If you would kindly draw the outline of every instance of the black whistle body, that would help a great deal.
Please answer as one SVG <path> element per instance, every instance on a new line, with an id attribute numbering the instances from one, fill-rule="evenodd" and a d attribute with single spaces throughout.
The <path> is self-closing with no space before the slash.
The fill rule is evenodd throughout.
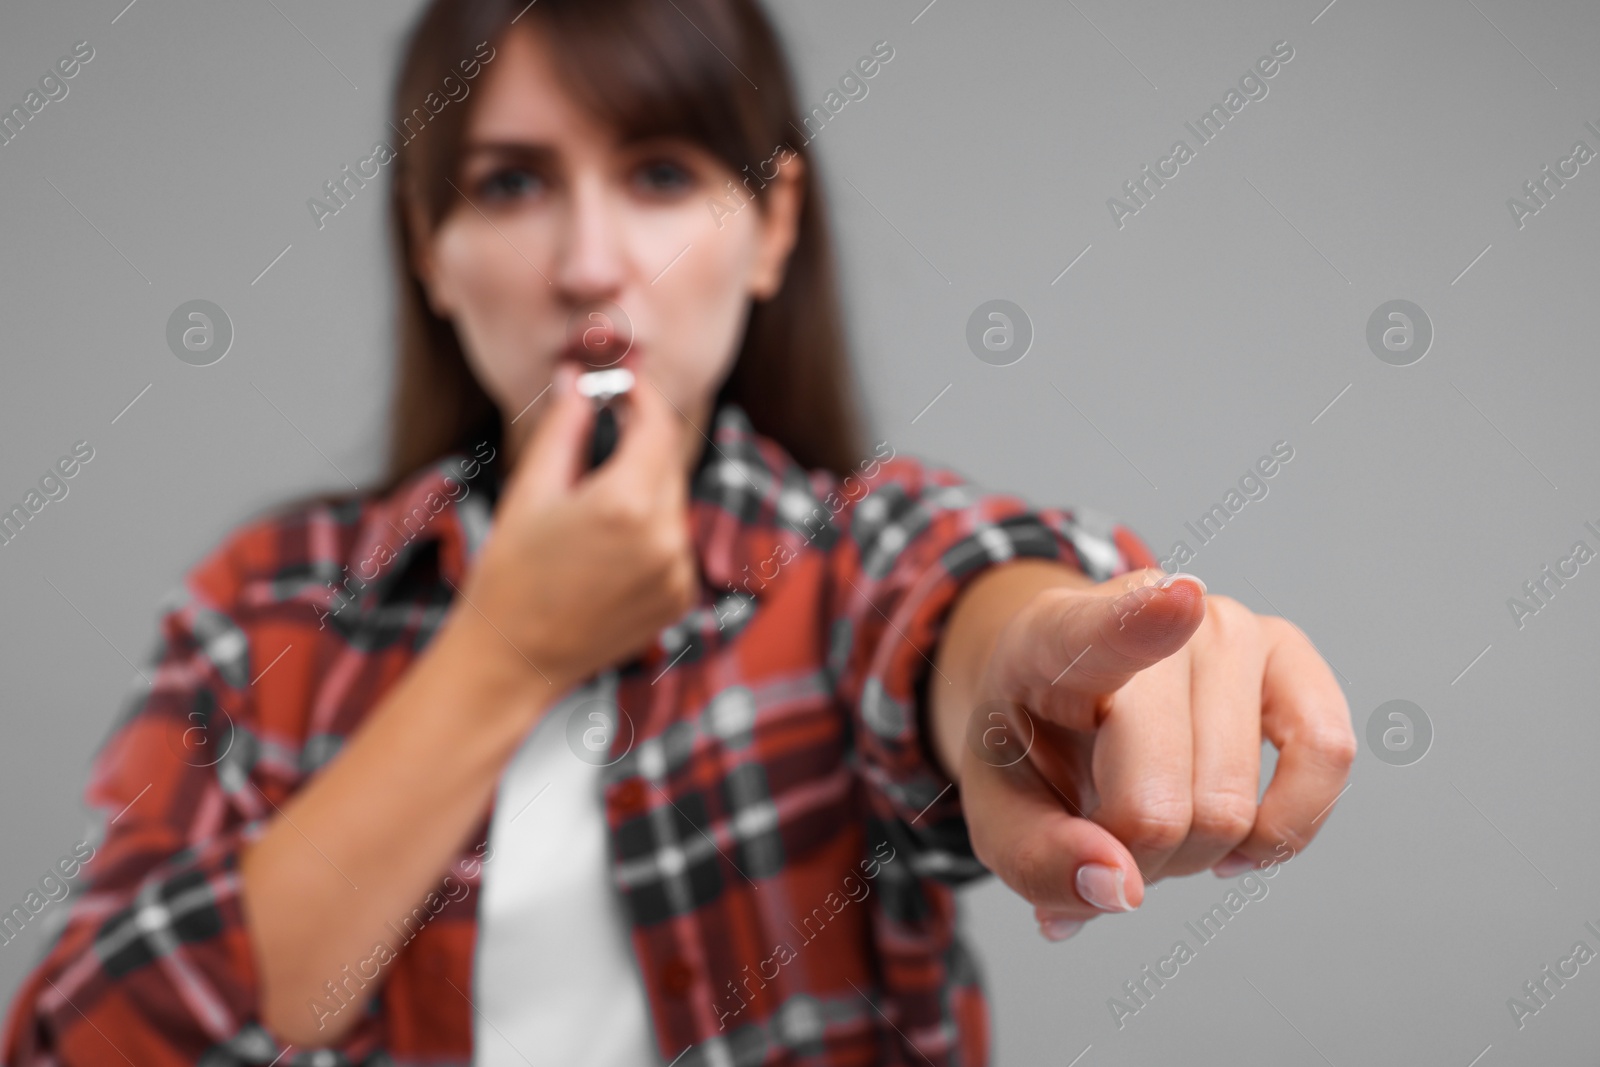
<path id="1" fill-rule="evenodd" d="M 589 398 L 595 405 L 595 419 L 588 442 L 588 469 L 592 470 L 602 464 L 616 448 L 620 435 L 620 426 L 616 409 L 619 398 L 630 392 L 634 384 L 634 376 L 629 370 L 621 367 L 584 373 L 577 380 L 577 388 L 580 394 Z"/>
<path id="2" fill-rule="evenodd" d="M 619 438 L 619 426 L 612 404 L 606 404 L 597 410 L 589 442 L 589 469 L 597 468 L 613 453 Z"/>

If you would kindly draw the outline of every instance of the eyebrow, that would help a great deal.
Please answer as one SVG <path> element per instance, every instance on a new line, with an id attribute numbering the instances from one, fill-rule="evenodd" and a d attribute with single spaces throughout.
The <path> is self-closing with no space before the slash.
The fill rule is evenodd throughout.
<path id="1" fill-rule="evenodd" d="M 469 143 L 463 147 L 462 156 L 464 160 L 481 155 L 487 155 L 543 164 L 553 163 L 560 155 L 552 145 L 542 142 L 495 141 L 480 141 Z"/>
<path id="2" fill-rule="evenodd" d="M 461 153 L 463 160 L 480 155 L 487 155 L 523 161 L 548 164 L 557 160 L 560 154 L 553 144 L 546 142 L 503 140 L 468 141 L 463 147 Z M 699 148 L 692 140 L 683 135 L 663 134 L 648 134 L 620 140 L 613 147 L 619 150 L 646 148 L 659 144 L 682 142 Z"/>

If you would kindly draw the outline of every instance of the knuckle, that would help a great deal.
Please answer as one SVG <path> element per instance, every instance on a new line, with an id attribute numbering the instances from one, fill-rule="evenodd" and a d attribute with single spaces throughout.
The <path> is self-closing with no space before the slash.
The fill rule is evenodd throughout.
<path id="1" fill-rule="evenodd" d="M 1263 625 L 1274 632 L 1281 638 L 1290 638 L 1310 644 L 1304 633 L 1298 626 L 1286 618 L 1275 615 L 1265 615 L 1260 617 Z"/>
<path id="2" fill-rule="evenodd" d="M 605 518 L 621 526 L 630 528 L 639 526 L 647 522 L 649 518 L 648 503 L 637 493 L 620 489 L 606 495 L 604 502 Z"/>
<path id="3" fill-rule="evenodd" d="M 1313 828 L 1294 825 L 1282 819 L 1277 819 L 1258 828 L 1262 840 L 1270 841 L 1276 845 L 1286 845 L 1296 854 L 1305 849 L 1310 842 L 1315 832 Z"/>
<path id="4" fill-rule="evenodd" d="M 1031 902 L 1046 902 L 1062 898 L 1065 894 L 1063 881 L 1056 876 L 1059 867 L 1055 853 L 1044 841 L 1032 837 L 1017 844 L 1005 866 L 1010 875 L 1009 882 L 1018 893 Z"/>
<path id="5" fill-rule="evenodd" d="M 1285 617 L 1273 615 L 1258 616 L 1258 622 L 1264 633 L 1272 643 L 1299 647 L 1315 654 L 1319 660 L 1323 658 L 1314 643 L 1298 625 Z"/>
<path id="6" fill-rule="evenodd" d="M 969 818 L 969 841 L 974 856 L 983 867 L 992 872 L 999 873 L 1004 869 L 999 858 L 994 853 L 989 835 L 984 831 L 984 823 Z"/>
<path id="7" fill-rule="evenodd" d="M 671 603 L 677 614 L 681 614 L 694 604 L 694 577 L 691 569 L 686 566 L 678 566 L 670 573 L 668 589 Z"/>
<path id="8" fill-rule="evenodd" d="M 647 501 L 634 494 L 626 494 L 620 507 L 620 513 L 623 523 L 631 530 L 648 529 L 653 517 L 650 507 Z"/>
<path id="9" fill-rule="evenodd" d="M 664 580 L 670 577 L 674 567 L 674 556 L 671 543 L 670 535 L 659 531 L 653 531 L 643 541 L 639 550 L 641 559 L 648 576 L 657 580 Z"/>
<path id="10" fill-rule="evenodd" d="M 599 493 L 595 502 L 596 515 L 602 522 L 612 525 L 620 524 L 626 521 L 631 501 L 628 494 L 612 490 Z"/>
<path id="11" fill-rule="evenodd" d="M 1151 794 L 1138 799 L 1123 818 L 1119 835 L 1129 847 L 1156 852 L 1169 852 L 1182 843 L 1190 831 L 1192 819 L 1192 808 L 1187 799 L 1176 796 Z"/>
<path id="12" fill-rule="evenodd" d="M 1209 839 L 1233 844 L 1243 840 L 1250 834 L 1255 822 L 1257 807 L 1254 798 L 1239 792 L 1228 790 L 1197 795 L 1192 818 L 1192 831 Z"/>
<path id="13" fill-rule="evenodd" d="M 686 532 L 675 523 L 659 523 L 655 537 L 656 541 L 656 551 L 667 566 L 678 568 L 686 559 L 689 553 L 689 544 Z"/>
<path id="14" fill-rule="evenodd" d="M 1258 617 L 1247 607 L 1235 599 L 1225 595 L 1212 596 L 1208 594 L 1206 598 L 1207 604 L 1207 618 L 1216 632 L 1228 640 L 1247 633 L 1258 626 Z"/>
<path id="15" fill-rule="evenodd" d="M 1208 596 L 1208 603 L 1217 607 L 1224 618 L 1236 624 L 1255 617 L 1254 612 L 1235 598 L 1224 594 L 1213 597 Z"/>
<path id="16" fill-rule="evenodd" d="M 1353 730 L 1346 720 L 1307 730 L 1299 739 L 1305 752 L 1318 762 L 1345 773 L 1352 767 L 1358 752 L 1358 746 Z"/>
<path id="17" fill-rule="evenodd" d="M 694 594 L 694 571 L 682 557 L 664 549 L 656 558 L 652 573 L 654 583 L 662 590 L 673 604 L 678 604 Z"/>

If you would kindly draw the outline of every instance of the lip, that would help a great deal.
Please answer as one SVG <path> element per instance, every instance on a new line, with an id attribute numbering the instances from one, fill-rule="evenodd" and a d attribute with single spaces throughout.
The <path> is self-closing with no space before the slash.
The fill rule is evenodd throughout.
<path id="1" fill-rule="evenodd" d="M 581 332 L 570 337 L 558 353 L 558 359 L 576 363 L 585 371 L 603 370 L 618 367 L 635 365 L 639 360 L 642 347 L 635 337 L 621 335 L 612 325 L 606 323 L 587 327 Z"/>

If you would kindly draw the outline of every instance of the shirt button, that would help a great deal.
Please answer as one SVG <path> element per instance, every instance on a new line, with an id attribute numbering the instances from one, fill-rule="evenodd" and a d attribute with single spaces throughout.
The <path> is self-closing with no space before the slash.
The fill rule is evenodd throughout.
<path id="1" fill-rule="evenodd" d="M 664 990 L 675 997 L 684 995 L 693 984 L 694 970 L 687 962 L 680 958 L 673 958 L 664 965 L 660 973 L 660 981 Z"/>
<path id="2" fill-rule="evenodd" d="M 634 812 L 641 809 L 645 800 L 643 783 L 638 778 L 630 778 L 619 785 L 615 793 L 615 801 L 618 808 L 625 812 Z"/>

